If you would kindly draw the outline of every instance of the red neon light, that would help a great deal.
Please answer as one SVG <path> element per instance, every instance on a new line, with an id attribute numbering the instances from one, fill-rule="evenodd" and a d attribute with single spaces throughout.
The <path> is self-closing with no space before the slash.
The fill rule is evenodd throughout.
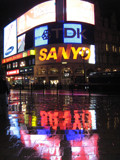
<path id="1" fill-rule="evenodd" d="M 23 58 L 23 53 L 19 53 L 21 54 L 18 54 L 8 58 L 2 60 L 2 64 L 6 63 L 19 59 Z"/>
<path id="2" fill-rule="evenodd" d="M 14 70 L 8 71 L 7 72 L 8 77 L 10 75 L 18 75 L 19 73 L 19 69 Z"/>
<path id="3" fill-rule="evenodd" d="M 73 129 L 73 130 L 80 129 L 78 130 L 82 129 L 82 128 L 87 130 L 92 128 L 92 121 L 91 112 L 90 112 L 87 110 L 83 110 L 80 112 L 77 110 L 74 111 L 74 122 L 72 122 L 72 116 L 70 111 L 69 110 L 67 111 L 54 111 L 56 112 L 50 111 L 48 112 L 44 111 L 40 111 L 41 121 L 41 126 L 46 127 L 46 126 L 50 126 L 53 130 L 57 130 L 57 129 L 59 126 L 60 130 Z"/>
<path id="4" fill-rule="evenodd" d="M 69 147 L 65 145 L 64 146 L 60 148 L 61 137 L 59 135 L 50 137 L 46 136 L 48 135 L 43 135 L 29 134 L 25 132 L 25 131 L 21 129 L 20 132 L 21 137 L 21 141 L 25 146 L 26 147 L 31 147 L 36 151 L 37 151 L 39 155 L 40 155 L 47 160 L 53 159 L 56 160 L 62 160 L 64 152 L 61 151 L 65 149 L 64 148 Z M 98 134 L 94 134 L 89 137 L 90 136 L 86 136 L 82 141 L 78 139 L 77 141 L 75 140 L 69 141 L 70 143 L 71 150 L 71 154 L 74 160 L 83 160 L 96 159 L 96 160 L 99 159 L 98 145 L 98 141 L 99 139 Z"/>
<path id="5" fill-rule="evenodd" d="M 20 53 L 10 57 L 6 58 L 2 60 L 2 64 L 8 63 L 9 62 L 14 61 L 18 59 L 24 58 L 24 54 L 25 52 L 21 53 Z M 31 55 L 30 52 L 30 50 L 29 50 L 25 53 L 27 53 L 27 56 L 26 57 Z"/>

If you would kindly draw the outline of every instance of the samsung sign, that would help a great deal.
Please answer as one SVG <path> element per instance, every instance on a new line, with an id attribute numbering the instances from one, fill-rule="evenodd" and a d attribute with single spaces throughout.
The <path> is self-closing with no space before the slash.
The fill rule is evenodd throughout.
<path id="1" fill-rule="evenodd" d="M 88 25 L 84 24 L 68 23 L 63 23 L 65 24 L 58 23 L 60 24 L 48 25 L 42 26 L 35 29 L 35 47 L 49 44 L 64 43 L 69 43 L 84 44 L 82 43 L 89 44 L 93 44 L 94 42 L 94 35 L 93 30 L 94 32 L 93 26 Z"/>

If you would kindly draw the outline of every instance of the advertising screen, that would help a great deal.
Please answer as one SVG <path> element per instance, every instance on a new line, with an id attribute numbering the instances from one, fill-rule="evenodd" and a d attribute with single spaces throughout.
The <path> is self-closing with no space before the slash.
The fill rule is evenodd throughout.
<path id="1" fill-rule="evenodd" d="M 92 3 L 81 0 L 66 0 L 66 20 L 69 21 L 76 21 L 88 23 L 93 25 L 95 24 L 94 9 L 94 4 L 92 4 Z"/>
<path id="2" fill-rule="evenodd" d="M 24 34 L 18 37 L 18 53 L 21 52 L 23 52 L 25 49 L 25 38 L 26 34 Z"/>
<path id="3" fill-rule="evenodd" d="M 16 20 L 12 22 L 4 28 L 4 53 L 3 57 L 6 58 L 11 56 L 17 53 L 17 36 L 16 32 L 17 28 L 16 24 Z"/>
<path id="4" fill-rule="evenodd" d="M 83 57 L 86 62 L 87 63 L 91 55 L 90 45 L 76 44 L 52 44 L 54 45 L 49 45 L 46 47 L 47 46 L 36 47 L 35 52 L 36 50 L 36 64 L 41 64 L 56 63 L 67 62 L 82 63 L 83 61 Z"/>
<path id="5" fill-rule="evenodd" d="M 35 28 L 34 33 L 34 46 L 36 47 L 44 45 L 52 44 L 65 43 L 83 44 L 94 44 L 94 26 L 92 25 L 80 23 L 58 23 L 60 24 L 53 23 L 55 24 L 51 24 L 42 26 Z"/>
<path id="6" fill-rule="evenodd" d="M 35 27 L 36 26 L 47 23 L 51 22 L 55 22 L 56 20 L 56 5 L 55 0 L 51 0 L 46 2 L 45 2 L 38 5 L 34 7 L 24 14 L 17 19 L 17 35 L 19 35 L 28 30 Z"/>
<path id="7" fill-rule="evenodd" d="M 95 56 L 95 45 L 90 45 L 91 55 L 89 59 L 89 64 L 95 64 L 96 63 Z"/>
<path id="8" fill-rule="evenodd" d="M 66 23 L 64 25 L 64 43 L 82 43 L 82 34 L 81 36 L 82 29 L 82 25 L 80 24 Z"/>
<path id="9" fill-rule="evenodd" d="M 47 26 L 43 26 L 35 29 L 35 46 L 46 45 L 48 44 L 48 26 L 46 25 Z"/>

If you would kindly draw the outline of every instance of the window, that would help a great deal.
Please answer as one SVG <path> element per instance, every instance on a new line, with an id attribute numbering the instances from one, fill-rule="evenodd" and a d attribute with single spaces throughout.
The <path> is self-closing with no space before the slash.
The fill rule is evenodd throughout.
<path id="1" fill-rule="evenodd" d="M 18 66 L 18 62 L 13 62 L 13 68 L 17 68 Z"/>
<path id="2" fill-rule="evenodd" d="M 119 54 L 120 52 L 120 46 L 119 48 Z"/>
<path id="3" fill-rule="evenodd" d="M 21 61 L 20 63 L 20 67 L 24 67 L 25 65 L 25 61 Z"/>
<path id="4" fill-rule="evenodd" d="M 51 68 L 48 72 L 48 74 L 57 74 L 58 73 L 58 69 L 56 68 Z"/>
<path id="5" fill-rule="evenodd" d="M 112 50 L 114 53 L 115 49 L 115 46 L 113 44 L 112 46 Z"/>
<path id="6" fill-rule="evenodd" d="M 109 51 L 109 47 L 107 43 L 106 46 L 106 51 Z"/>
<path id="7" fill-rule="evenodd" d="M 31 64 L 31 59 L 29 59 L 29 67 Z"/>
<path id="8" fill-rule="evenodd" d="M 35 63 L 35 58 L 33 58 L 32 61 L 32 65 L 36 64 Z"/>
<path id="9" fill-rule="evenodd" d="M 112 45 L 112 50 L 113 52 L 117 52 L 117 47 L 114 45 Z"/>

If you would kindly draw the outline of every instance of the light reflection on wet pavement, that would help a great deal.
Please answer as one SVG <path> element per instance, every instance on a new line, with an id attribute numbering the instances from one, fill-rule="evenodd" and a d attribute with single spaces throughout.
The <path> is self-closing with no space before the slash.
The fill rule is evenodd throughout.
<path id="1" fill-rule="evenodd" d="M 93 95 L 89 96 L 89 94 L 79 93 L 81 92 L 72 95 L 68 92 L 57 95 L 54 91 L 50 94 L 45 93 L 44 95 L 38 92 L 39 91 L 33 93 L 26 91 L 18 92 L 20 91 L 11 91 L 9 103 L 9 112 L 10 126 L 8 127 L 6 135 L 0 137 L 0 160 L 120 160 L 120 101 L 119 96 Z"/>

